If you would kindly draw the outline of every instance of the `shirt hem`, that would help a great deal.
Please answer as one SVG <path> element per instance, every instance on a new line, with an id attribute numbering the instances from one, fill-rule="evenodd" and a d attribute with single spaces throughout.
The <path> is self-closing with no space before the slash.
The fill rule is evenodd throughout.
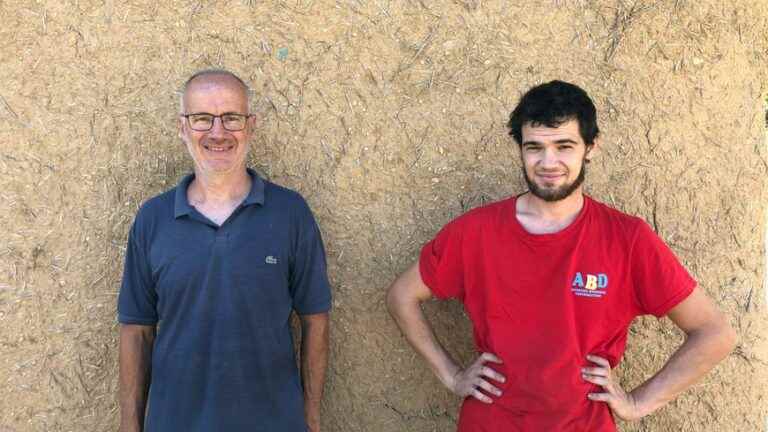
<path id="1" fill-rule="evenodd" d="M 144 318 L 132 317 L 124 315 L 118 315 L 118 322 L 122 324 L 126 324 L 149 325 L 154 325 L 158 323 L 158 319 L 148 318 Z"/>
<path id="2" fill-rule="evenodd" d="M 300 315 L 307 315 L 327 312 L 331 311 L 332 305 L 330 301 L 323 304 L 317 306 L 298 309 L 299 308 L 295 308 L 296 313 Z"/>
<path id="3" fill-rule="evenodd" d="M 672 297 L 661 306 L 652 311 L 650 313 L 658 318 L 661 318 L 666 315 L 669 311 L 680 303 L 688 297 L 693 291 L 697 285 L 696 281 L 692 281 L 688 286 L 680 291 Z"/>
<path id="4" fill-rule="evenodd" d="M 420 277 L 423 283 L 427 286 L 434 296 L 440 299 L 448 299 L 449 297 L 435 288 L 436 284 L 434 278 L 425 267 L 427 264 L 424 259 L 420 257 L 419 264 L 419 269 Z M 431 242 L 424 246 L 424 248 L 431 246 Z M 424 250 L 422 250 L 422 255 L 424 254 Z"/>

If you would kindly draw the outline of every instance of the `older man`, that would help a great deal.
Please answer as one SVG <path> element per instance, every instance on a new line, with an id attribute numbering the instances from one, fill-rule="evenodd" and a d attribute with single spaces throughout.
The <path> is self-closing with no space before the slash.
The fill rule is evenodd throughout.
<path id="1" fill-rule="evenodd" d="M 328 315 L 331 299 L 322 240 L 311 211 L 300 194 L 264 180 L 246 166 L 249 142 L 256 122 L 249 110 L 250 89 L 239 77 L 225 70 L 207 70 L 194 74 L 183 86 L 178 132 L 194 163 L 194 171 L 174 188 L 147 201 L 139 210 L 129 236 L 122 287 L 119 294 L 121 431 L 177 432 L 210 431 L 318 432 L 320 428 L 319 411 L 328 353 Z M 302 323 L 301 380 L 295 361 L 289 317 L 296 310 Z"/>

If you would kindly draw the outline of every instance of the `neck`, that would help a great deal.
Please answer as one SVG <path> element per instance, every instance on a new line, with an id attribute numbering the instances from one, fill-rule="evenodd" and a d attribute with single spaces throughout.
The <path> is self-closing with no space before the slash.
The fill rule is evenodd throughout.
<path id="1" fill-rule="evenodd" d="M 579 188 L 570 195 L 562 200 L 551 202 L 543 200 L 529 192 L 520 197 L 523 211 L 545 221 L 570 223 L 578 215 L 582 208 L 584 203 L 584 197 L 582 193 L 582 189 Z"/>
<path id="2" fill-rule="evenodd" d="M 223 173 L 216 175 L 210 175 L 199 172 L 195 169 L 195 177 L 188 189 L 188 195 L 190 202 L 197 204 L 209 203 L 209 204 L 241 202 L 249 192 L 251 187 L 251 180 L 250 176 L 245 169 L 227 173 Z"/>

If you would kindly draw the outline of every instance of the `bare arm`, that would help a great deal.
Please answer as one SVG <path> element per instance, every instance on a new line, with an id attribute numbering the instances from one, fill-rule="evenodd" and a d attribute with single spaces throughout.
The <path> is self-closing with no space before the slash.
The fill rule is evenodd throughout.
<path id="1" fill-rule="evenodd" d="M 590 399 L 606 401 L 617 416 L 627 420 L 635 420 L 651 413 L 672 400 L 696 382 L 731 352 L 735 345 L 736 335 L 724 316 L 700 289 L 695 289 L 692 294 L 669 312 L 668 316 L 686 335 L 685 341 L 673 354 L 663 367 L 652 377 L 626 395 L 612 380 L 609 367 L 607 377 L 598 376 L 594 379 L 584 378 L 590 381 L 603 386 L 608 392 L 590 395 Z M 600 369 L 605 370 L 608 362 L 603 363 L 598 356 L 589 359 L 601 366 L 597 368 L 588 368 L 588 376 Z"/>
<path id="2" fill-rule="evenodd" d="M 488 362 L 502 362 L 492 353 L 483 353 L 464 371 L 438 342 L 421 309 L 420 303 L 427 300 L 432 296 L 428 287 L 422 282 L 418 261 L 396 279 L 390 287 L 387 296 L 387 305 L 390 313 L 408 341 L 427 362 L 430 368 L 445 386 L 453 392 L 461 396 L 471 396 L 483 402 L 491 403 L 492 399 L 479 390 L 498 396 L 502 392 L 490 383 L 486 378 L 502 382 L 505 378 L 483 363 Z"/>
<path id="3" fill-rule="evenodd" d="M 119 399 L 121 414 L 120 432 L 139 432 L 143 430 L 145 411 L 151 375 L 151 360 L 156 331 L 155 326 L 133 325 L 122 324 L 120 328 L 119 357 Z"/>
<path id="4" fill-rule="evenodd" d="M 302 327 L 301 360 L 301 372 L 304 391 L 305 417 L 310 432 L 320 432 L 320 408 L 328 359 L 329 335 L 329 313 L 316 314 L 306 315 L 300 315 Z"/>
<path id="5" fill-rule="evenodd" d="M 637 401 L 643 412 L 650 413 L 673 399 L 700 379 L 731 352 L 736 342 L 736 334 L 725 317 L 701 290 L 696 289 L 689 297 L 670 311 L 668 316 L 686 335 L 686 339 L 657 374 L 634 390 L 632 394 Z"/>

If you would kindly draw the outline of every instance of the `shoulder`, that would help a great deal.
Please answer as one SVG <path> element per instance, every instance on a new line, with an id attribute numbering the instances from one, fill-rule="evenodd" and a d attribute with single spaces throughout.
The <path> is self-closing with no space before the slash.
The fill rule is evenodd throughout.
<path id="1" fill-rule="evenodd" d="M 164 222 L 172 219 L 174 215 L 175 187 L 160 194 L 150 198 L 141 204 L 134 218 L 129 235 L 129 243 L 134 242 L 145 246 L 150 245 L 157 232 L 162 232 L 162 227 Z"/>
<path id="2" fill-rule="evenodd" d="M 276 207 L 276 210 L 287 211 L 305 211 L 309 210 L 308 204 L 302 195 L 298 192 L 289 188 L 271 182 L 267 180 L 262 180 L 264 183 L 264 201 L 266 206 L 271 206 Z"/>
<path id="3" fill-rule="evenodd" d="M 607 244 L 612 244 L 614 248 L 618 248 L 632 254 L 637 250 L 638 243 L 657 243 L 658 236 L 651 226 L 642 218 L 637 216 L 631 215 L 590 198 L 591 214 L 592 226 L 596 231 L 594 234 L 605 240 Z"/>
<path id="4" fill-rule="evenodd" d="M 509 197 L 504 199 L 480 206 L 468 211 L 458 218 L 456 219 L 463 219 L 471 223 L 487 223 L 495 221 L 509 211 L 510 208 L 514 208 L 516 199 L 516 197 Z"/>
<path id="5" fill-rule="evenodd" d="M 134 223 L 137 228 L 141 228 L 155 224 L 158 220 L 169 217 L 173 217 L 176 187 L 148 199 L 140 205 L 139 209 L 136 215 Z"/>
<path id="6" fill-rule="evenodd" d="M 467 230 L 477 230 L 482 229 L 482 227 L 498 223 L 502 223 L 504 215 L 508 213 L 510 208 L 514 208 L 516 197 L 510 197 L 474 208 L 455 218 L 446 225 L 452 227 Z"/>
<path id="7" fill-rule="evenodd" d="M 264 185 L 264 207 L 272 214 L 278 215 L 292 226 L 310 227 L 316 224 L 314 215 L 307 202 L 303 196 L 298 192 L 289 188 L 276 184 L 263 179 Z"/>
<path id="8" fill-rule="evenodd" d="M 286 187 L 272 182 L 262 178 L 264 185 L 265 202 L 273 201 L 275 204 L 284 205 L 300 205 L 305 203 L 303 196 L 295 190 Z"/>
<path id="9" fill-rule="evenodd" d="M 593 215 L 603 224 L 614 226 L 627 230 L 634 231 L 647 224 L 643 219 L 637 216 L 631 215 L 587 196 L 584 198 L 588 200 L 590 207 L 591 205 Z"/>

